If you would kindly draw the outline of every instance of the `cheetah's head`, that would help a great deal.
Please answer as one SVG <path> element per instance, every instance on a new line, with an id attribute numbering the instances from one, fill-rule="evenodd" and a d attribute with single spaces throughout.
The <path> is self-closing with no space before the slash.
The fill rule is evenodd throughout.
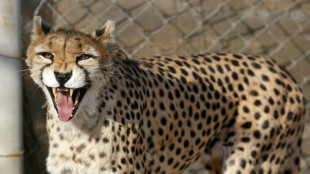
<path id="1" fill-rule="evenodd" d="M 114 21 L 108 20 L 101 29 L 96 30 L 91 34 L 86 33 L 88 32 L 74 29 L 66 29 L 62 28 L 55 30 L 53 30 L 42 22 L 41 17 L 35 16 L 33 24 L 33 32 L 31 36 L 31 42 L 28 48 L 26 62 L 30 69 L 31 76 L 38 85 L 42 88 L 46 95 L 51 106 L 54 107 L 57 112 L 58 116 L 61 121 L 67 121 L 73 118 L 80 109 L 87 101 L 82 102 L 86 97 L 90 88 L 94 88 L 103 82 L 106 74 L 103 72 L 107 72 L 112 61 L 109 54 L 109 46 L 113 44 L 114 36 L 114 30 L 115 26 Z"/>

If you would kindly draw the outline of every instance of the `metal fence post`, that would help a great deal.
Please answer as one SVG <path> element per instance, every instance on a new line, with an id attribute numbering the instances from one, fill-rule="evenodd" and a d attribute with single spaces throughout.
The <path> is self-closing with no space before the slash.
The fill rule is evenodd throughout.
<path id="1" fill-rule="evenodd" d="M 0 39 L 1 37 L 0 46 L 0 174 L 19 174 L 23 173 L 23 165 L 22 156 L 23 152 L 22 129 L 22 95 L 21 90 L 22 80 L 20 75 L 21 63 L 21 55 L 20 42 L 21 38 L 20 29 L 20 0 L 12 0 L 8 1 L 0 1 Z"/>

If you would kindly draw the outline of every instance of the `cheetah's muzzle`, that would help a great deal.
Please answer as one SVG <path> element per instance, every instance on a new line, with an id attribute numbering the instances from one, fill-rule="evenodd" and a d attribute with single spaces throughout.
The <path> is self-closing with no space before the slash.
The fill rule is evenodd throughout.
<path id="1" fill-rule="evenodd" d="M 73 89 L 75 88 L 55 88 L 47 87 L 48 90 L 51 97 L 53 101 L 54 107 L 57 112 L 58 116 L 61 121 L 68 121 L 73 118 L 87 90 L 87 87 L 79 88 Z"/>

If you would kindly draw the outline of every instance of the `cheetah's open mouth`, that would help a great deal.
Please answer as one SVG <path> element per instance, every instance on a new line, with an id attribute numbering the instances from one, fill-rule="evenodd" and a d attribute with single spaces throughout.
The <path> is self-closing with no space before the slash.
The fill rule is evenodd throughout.
<path id="1" fill-rule="evenodd" d="M 74 115 L 78 108 L 87 90 L 87 87 L 79 88 L 73 89 L 75 88 L 55 88 L 47 87 L 48 90 L 51 97 L 53 101 L 54 107 L 56 110 L 58 114 L 59 119 L 62 121 L 68 121 L 74 117 Z"/>

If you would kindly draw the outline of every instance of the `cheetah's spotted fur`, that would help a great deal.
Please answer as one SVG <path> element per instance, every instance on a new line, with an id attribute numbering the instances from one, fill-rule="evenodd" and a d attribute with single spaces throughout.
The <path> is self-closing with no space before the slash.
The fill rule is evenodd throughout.
<path id="1" fill-rule="evenodd" d="M 259 56 L 243 54 L 198 54 L 190 56 L 162 56 L 130 60 L 113 41 L 113 23 L 109 22 L 102 28 L 91 35 L 83 31 L 68 29 L 59 29 L 51 32 L 37 16 L 34 21 L 34 33 L 27 54 L 27 63 L 30 67 L 33 79 L 44 91 L 48 100 L 47 127 L 49 138 L 49 155 L 47 161 L 48 172 L 55 174 L 140 173 L 158 173 L 163 174 L 182 173 L 199 160 L 205 163 L 206 168 L 215 173 L 235 174 L 274 173 L 296 174 L 299 170 L 299 161 L 305 109 L 303 96 L 300 89 L 289 74 L 272 60 Z M 66 88 L 83 88 L 87 85 L 87 91 L 72 119 L 61 121 L 47 87 L 58 88 L 62 85 Z M 68 75 L 69 79 L 63 81 L 55 80 L 57 73 Z M 76 87 L 70 87 L 69 80 L 74 80 Z M 80 79 L 74 73 L 80 73 Z"/>

